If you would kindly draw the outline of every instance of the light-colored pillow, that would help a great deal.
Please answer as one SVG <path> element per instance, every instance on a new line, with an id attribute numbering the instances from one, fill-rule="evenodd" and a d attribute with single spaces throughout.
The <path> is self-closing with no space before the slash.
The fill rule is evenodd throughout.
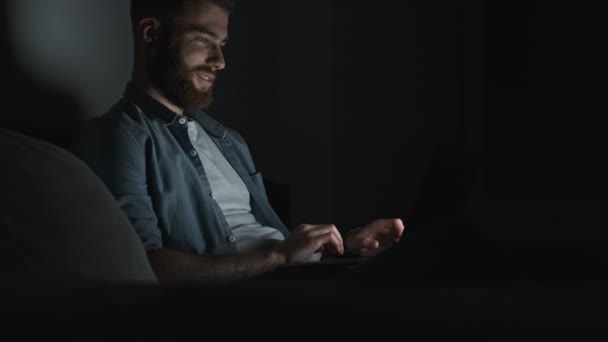
<path id="1" fill-rule="evenodd" d="M 13 132 L 0 129 L 0 269 L 5 275 L 30 276 L 39 279 L 81 279 L 87 281 L 108 283 L 157 284 L 156 279 L 139 238 L 128 219 L 105 186 L 87 166 L 71 153 L 56 146 Z"/>

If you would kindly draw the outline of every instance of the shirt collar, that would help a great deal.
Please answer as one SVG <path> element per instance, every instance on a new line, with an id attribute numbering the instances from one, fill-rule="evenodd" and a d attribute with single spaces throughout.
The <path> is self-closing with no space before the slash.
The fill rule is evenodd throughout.
<path id="1" fill-rule="evenodd" d="M 199 110 L 195 111 L 186 112 L 185 115 L 190 118 L 196 121 L 209 133 L 217 137 L 218 138 L 225 139 L 227 134 L 226 129 L 224 126 L 204 112 Z"/>
<path id="2" fill-rule="evenodd" d="M 128 84 L 124 93 L 123 96 L 126 100 L 132 102 L 141 109 L 144 113 L 155 116 L 162 120 L 165 124 L 170 125 L 175 124 L 180 115 L 174 112 L 146 93 L 130 84 Z M 185 116 L 196 121 L 209 133 L 219 138 L 224 139 L 227 133 L 225 127 L 202 110 L 196 110 L 184 112 L 184 116 Z"/>

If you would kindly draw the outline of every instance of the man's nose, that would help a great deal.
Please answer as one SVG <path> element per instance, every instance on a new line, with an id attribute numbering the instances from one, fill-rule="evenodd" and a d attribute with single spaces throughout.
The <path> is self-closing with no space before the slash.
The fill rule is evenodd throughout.
<path id="1" fill-rule="evenodd" d="M 208 57 L 208 59 L 207 64 L 211 66 L 215 71 L 224 69 L 226 65 L 225 66 L 225 61 L 222 49 L 220 46 L 216 45 L 215 46 L 211 51 Z"/>

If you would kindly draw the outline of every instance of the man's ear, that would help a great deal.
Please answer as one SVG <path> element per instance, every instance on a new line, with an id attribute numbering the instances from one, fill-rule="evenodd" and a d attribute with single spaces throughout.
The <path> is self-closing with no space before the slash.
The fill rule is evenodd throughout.
<path id="1" fill-rule="evenodd" d="M 139 21 L 139 33 L 140 37 L 145 44 L 149 44 L 155 41 L 158 37 L 158 31 L 160 27 L 160 22 L 155 18 L 145 18 Z"/>

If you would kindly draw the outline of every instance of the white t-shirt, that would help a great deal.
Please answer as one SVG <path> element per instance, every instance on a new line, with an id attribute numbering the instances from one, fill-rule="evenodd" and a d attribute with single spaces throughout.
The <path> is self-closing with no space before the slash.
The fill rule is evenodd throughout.
<path id="1" fill-rule="evenodd" d="M 285 240 L 283 234 L 274 228 L 261 225 L 251 213 L 250 194 L 244 183 L 203 128 L 196 121 L 188 121 L 188 132 L 190 140 L 201 160 L 210 184 L 213 194 L 236 238 L 237 250 L 241 252 L 253 251 L 265 245 L 271 240 Z"/>

